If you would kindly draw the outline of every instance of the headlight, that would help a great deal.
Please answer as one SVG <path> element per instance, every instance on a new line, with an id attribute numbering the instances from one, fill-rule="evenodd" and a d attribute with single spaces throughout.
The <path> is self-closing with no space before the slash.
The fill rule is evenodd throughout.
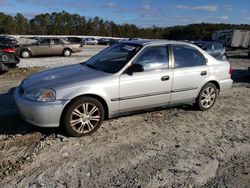
<path id="1" fill-rule="evenodd" d="M 55 101 L 56 99 L 56 94 L 54 90 L 50 89 L 33 89 L 35 90 L 28 91 L 23 94 L 23 98 L 24 97 L 27 99 L 35 101 L 48 102 Z"/>

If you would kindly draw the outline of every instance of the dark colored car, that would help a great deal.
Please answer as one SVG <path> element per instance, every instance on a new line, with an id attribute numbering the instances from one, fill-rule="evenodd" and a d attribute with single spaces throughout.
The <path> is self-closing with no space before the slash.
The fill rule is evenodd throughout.
<path id="1" fill-rule="evenodd" d="M 0 36 L 0 44 L 7 45 L 11 45 L 15 47 L 19 46 L 18 45 L 18 42 L 15 38 L 6 36 Z"/>
<path id="2" fill-rule="evenodd" d="M 101 45 L 109 45 L 110 41 L 110 39 L 108 38 L 102 38 L 98 39 L 98 44 Z"/>
<path id="3" fill-rule="evenodd" d="M 64 39 L 70 43 L 77 44 L 83 44 L 83 39 L 78 37 L 67 37 Z"/>
<path id="4" fill-rule="evenodd" d="M 109 44 L 112 45 L 119 43 L 121 41 L 118 39 L 110 39 L 110 40 Z"/>
<path id="5" fill-rule="evenodd" d="M 1 51 L 5 53 L 15 53 L 15 48 L 13 46 L 9 45 L 0 44 L 0 51 Z"/>
<path id="6" fill-rule="evenodd" d="M 192 43 L 196 45 L 199 47 L 217 59 L 226 59 L 225 51 L 225 47 L 221 44 L 217 42 L 211 42 L 201 41 L 197 41 Z"/>
<path id="7" fill-rule="evenodd" d="M 20 59 L 13 53 L 6 53 L 0 50 L 0 72 L 2 71 L 6 71 L 9 69 L 7 68 L 12 68 L 16 67 L 16 66 L 20 61 Z"/>

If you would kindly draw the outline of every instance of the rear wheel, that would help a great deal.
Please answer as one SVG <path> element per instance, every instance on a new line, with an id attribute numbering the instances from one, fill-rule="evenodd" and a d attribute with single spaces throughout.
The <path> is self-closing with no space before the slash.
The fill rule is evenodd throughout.
<path id="1" fill-rule="evenodd" d="M 31 52 L 28 50 L 22 50 L 21 55 L 21 57 L 26 58 L 32 57 L 31 56 Z"/>
<path id="2" fill-rule="evenodd" d="M 218 91 L 215 85 L 211 83 L 208 83 L 202 88 L 197 99 L 196 104 L 199 110 L 206 111 L 204 110 L 209 110 L 214 104 L 216 100 Z"/>
<path id="3" fill-rule="evenodd" d="M 88 135 L 89 135 L 93 133 L 100 127 L 102 122 L 104 118 L 104 109 L 101 103 L 97 100 L 93 98 L 89 97 L 82 97 L 78 99 L 77 99 L 71 103 L 67 110 L 66 110 L 64 118 L 62 123 L 65 129 L 69 135 L 77 137 Z"/>
<path id="4" fill-rule="evenodd" d="M 63 52 L 63 56 L 67 57 L 71 56 L 72 51 L 69 49 L 65 49 Z"/>

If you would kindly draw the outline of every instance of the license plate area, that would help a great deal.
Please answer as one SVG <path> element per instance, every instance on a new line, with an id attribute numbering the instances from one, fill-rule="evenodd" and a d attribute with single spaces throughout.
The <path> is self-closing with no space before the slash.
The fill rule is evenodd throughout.
<path id="1" fill-rule="evenodd" d="M 8 56 L 6 55 L 2 55 L 2 60 L 5 62 L 9 61 L 8 60 Z"/>

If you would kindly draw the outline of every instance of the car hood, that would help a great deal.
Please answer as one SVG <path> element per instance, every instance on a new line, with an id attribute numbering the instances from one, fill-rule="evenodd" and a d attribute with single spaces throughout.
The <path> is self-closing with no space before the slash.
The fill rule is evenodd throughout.
<path id="1" fill-rule="evenodd" d="M 26 89 L 30 90 L 36 88 L 53 88 L 59 87 L 64 85 L 73 84 L 89 80 L 93 80 L 98 78 L 103 77 L 110 75 L 111 74 L 99 71 L 98 71 L 88 67 L 84 64 L 75 64 L 77 65 L 63 66 L 65 67 L 56 68 L 45 71 L 38 73 L 32 75 L 23 80 L 22 85 L 23 89 L 26 90 Z"/>

